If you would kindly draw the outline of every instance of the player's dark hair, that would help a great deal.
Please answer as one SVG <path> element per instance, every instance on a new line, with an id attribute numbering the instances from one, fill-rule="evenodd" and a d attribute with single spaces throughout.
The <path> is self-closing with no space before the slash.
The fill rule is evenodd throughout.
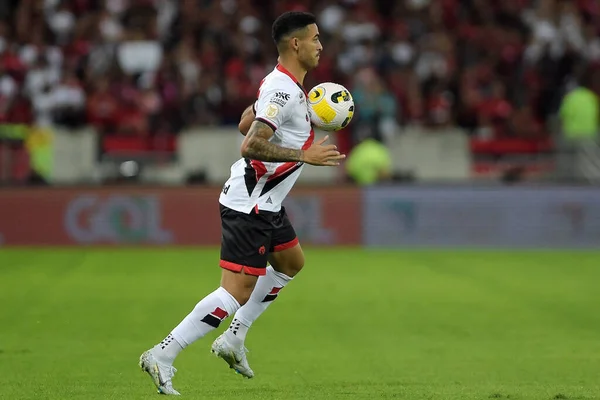
<path id="1" fill-rule="evenodd" d="M 282 40 L 291 33 L 304 28 L 309 25 L 316 23 L 316 18 L 312 13 L 292 11 L 281 14 L 274 22 L 272 26 L 272 37 L 278 49 Z"/>

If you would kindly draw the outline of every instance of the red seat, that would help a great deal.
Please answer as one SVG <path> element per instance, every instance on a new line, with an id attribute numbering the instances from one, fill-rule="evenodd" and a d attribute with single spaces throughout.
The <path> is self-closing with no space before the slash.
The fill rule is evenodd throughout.
<path id="1" fill-rule="evenodd" d="M 472 139 L 470 143 L 471 151 L 475 154 L 533 154 L 552 151 L 553 147 L 550 140 L 537 141 L 522 139 L 500 139 L 488 140 Z"/>

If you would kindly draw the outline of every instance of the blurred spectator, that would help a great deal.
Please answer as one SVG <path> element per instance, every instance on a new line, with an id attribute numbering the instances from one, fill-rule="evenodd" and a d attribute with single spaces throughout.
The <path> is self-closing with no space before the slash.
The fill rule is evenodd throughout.
<path id="1" fill-rule="evenodd" d="M 102 133 L 106 133 L 115 130 L 117 116 L 119 105 L 115 96 L 110 90 L 110 82 L 108 78 L 104 77 L 97 80 L 91 89 L 91 93 L 86 106 L 87 119 L 90 124 L 94 126 Z"/>
<path id="2" fill-rule="evenodd" d="M 396 115 L 397 107 L 396 100 L 390 91 L 385 88 L 380 78 L 371 68 L 362 70 L 358 73 L 352 91 L 356 109 L 360 110 L 354 118 L 353 124 L 355 133 L 354 142 L 359 142 L 366 138 L 374 138 L 380 141 L 385 140 L 396 133 Z"/>
<path id="3" fill-rule="evenodd" d="M 587 69 L 583 74 L 578 85 L 568 92 L 563 98 L 560 109 L 561 135 L 558 141 L 559 149 L 558 172 L 563 179 L 581 178 L 586 176 L 582 166 L 588 164 L 597 171 L 592 175 L 599 176 L 600 170 L 598 163 L 600 159 L 600 100 L 598 94 L 591 89 L 598 88 L 600 81 L 591 69 Z M 591 155 L 593 163 L 587 162 Z"/>
<path id="4" fill-rule="evenodd" d="M 592 89 L 593 86 L 591 80 L 590 74 L 589 70 L 583 77 L 580 83 L 566 94 L 562 101 L 560 109 L 560 117 L 562 124 L 562 135 L 566 141 L 575 141 L 579 139 L 595 139 L 599 136 L 600 122 L 600 104 L 598 96 Z"/>
<path id="5" fill-rule="evenodd" d="M 78 78 L 71 72 L 66 72 L 62 80 L 54 86 L 51 92 L 51 106 L 50 111 L 56 124 L 74 128 L 78 127 L 84 124 L 84 111 L 86 99 L 86 95 Z"/>
<path id="6" fill-rule="evenodd" d="M 14 98 L 15 98 L 18 92 L 18 88 L 17 83 L 7 71 L 0 64 L 0 119 L 5 121 L 8 116 L 12 107 Z"/>
<path id="7" fill-rule="evenodd" d="M 543 139 L 545 136 L 543 130 L 542 124 L 536 119 L 530 106 L 525 105 L 515 110 L 511 117 L 507 122 L 507 136 L 514 138 L 521 138 L 531 140 Z"/>
<path id="8" fill-rule="evenodd" d="M 350 153 L 345 164 L 346 171 L 350 179 L 355 183 L 361 185 L 372 185 L 392 178 L 392 164 L 390 152 L 386 146 L 380 142 L 372 138 L 367 138 L 355 146 Z"/>
<path id="9" fill-rule="evenodd" d="M 478 117 L 479 133 L 485 136 L 487 132 L 493 136 L 500 137 L 506 135 L 506 130 L 505 125 L 512 113 L 512 105 L 507 101 L 505 85 L 499 81 L 494 81 L 489 86 L 488 92 L 480 102 L 477 111 Z"/>
<path id="10" fill-rule="evenodd" d="M 498 140 L 520 138 L 545 141 L 548 137 L 547 118 L 558 111 L 563 90 L 581 65 L 600 63 L 600 3 L 596 0 L 507 0 L 499 2 L 476 0 L 409 0 L 396 2 L 385 0 L 80 0 L 0 1 L 0 121 L 6 121 L 16 112 L 21 120 L 29 115 L 39 125 L 71 125 L 92 124 L 106 134 L 173 135 L 190 125 L 236 125 L 242 110 L 253 101 L 260 81 L 276 64 L 276 51 L 269 33 L 273 19 L 280 13 L 289 10 L 308 10 L 317 14 L 324 50 L 319 68 L 308 75 L 305 84 L 308 89 L 323 81 L 339 82 L 352 91 L 358 105 L 355 119 L 348 129 L 357 142 L 366 137 L 385 139 L 400 132 L 399 126 L 420 124 L 435 128 L 457 124 L 476 137 Z"/>

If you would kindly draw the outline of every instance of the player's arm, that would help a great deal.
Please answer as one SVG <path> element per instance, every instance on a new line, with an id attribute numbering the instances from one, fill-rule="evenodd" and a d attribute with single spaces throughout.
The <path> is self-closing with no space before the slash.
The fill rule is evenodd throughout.
<path id="1" fill-rule="evenodd" d="M 241 153 L 243 157 L 266 162 L 303 162 L 313 165 L 339 165 L 339 160 L 345 157 L 336 150 L 336 145 L 322 145 L 326 139 L 316 142 L 306 150 L 286 148 L 274 144 L 270 140 L 278 128 L 288 121 L 294 111 L 294 102 L 298 97 L 290 94 L 283 89 L 271 87 L 262 90 L 255 105 L 255 117 L 241 146 Z"/>
<path id="2" fill-rule="evenodd" d="M 255 104 L 255 117 L 251 123 L 248 131 L 241 147 L 242 156 L 250 159 L 267 162 L 297 162 L 302 161 L 303 151 L 299 149 L 295 149 L 285 148 L 272 143 L 270 140 L 277 129 L 288 121 L 294 111 L 294 98 L 286 90 L 286 86 L 271 87 L 261 88 L 258 98 Z"/>
<path id="3" fill-rule="evenodd" d="M 294 162 L 303 161 L 303 150 L 285 148 L 274 144 L 269 141 L 274 133 L 272 127 L 259 120 L 254 120 L 250 127 L 241 147 L 241 153 L 243 157 L 266 162 Z"/>
<path id="4" fill-rule="evenodd" d="M 239 125 L 238 126 L 239 130 L 242 135 L 246 136 L 255 118 L 254 104 L 252 104 L 246 108 L 242 114 Z"/>
<path id="5" fill-rule="evenodd" d="M 252 124 L 249 131 L 242 144 L 241 151 L 242 156 L 251 159 L 268 162 L 304 162 L 308 164 L 320 166 L 334 166 L 339 165 L 340 160 L 344 159 L 345 155 L 339 153 L 335 145 L 324 145 L 328 138 L 328 136 L 312 144 L 307 150 L 293 149 L 281 147 L 270 142 L 269 139 L 273 136 L 274 132 L 272 128 L 266 123 L 256 119 Z"/>

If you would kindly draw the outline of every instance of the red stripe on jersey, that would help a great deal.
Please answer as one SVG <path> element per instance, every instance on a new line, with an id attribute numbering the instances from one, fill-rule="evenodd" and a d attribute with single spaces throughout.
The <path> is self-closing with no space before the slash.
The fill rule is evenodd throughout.
<path id="1" fill-rule="evenodd" d="M 297 162 L 286 162 L 278 167 L 273 174 L 267 180 L 271 180 L 280 176 L 284 174 L 297 165 Z"/>
<path id="2" fill-rule="evenodd" d="M 302 84 L 300 83 L 292 73 L 280 64 L 277 64 L 276 69 L 281 72 L 285 74 L 291 78 L 303 91 L 308 98 L 308 95 Z"/>
<path id="3" fill-rule="evenodd" d="M 257 183 L 259 181 L 262 176 L 263 176 L 267 173 L 267 169 L 263 162 L 256 160 L 251 160 L 250 164 L 253 168 L 255 170 Z"/>
<path id="4" fill-rule="evenodd" d="M 260 96 L 260 89 L 266 78 L 263 78 L 260 83 L 259 86 L 259 90 L 258 88 L 256 98 L 258 99 Z"/>
<path id="5" fill-rule="evenodd" d="M 226 318 L 228 315 L 228 313 L 224 310 L 218 307 L 210 314 L 212 314 L 222 320 Z"/>
<path id="6" fill-rule="evenodd" d="M 314 130 L 311 126 L 311 129 L 309 137 L 302 147 L 302 150 L 306 150 L 313 144 L 315 135 Z"/>
<path id="7" fill-rule="evenodd" d="M 297 162 L 286 162 L 278 167 L 272 175 L 267 180 L 271 180 L 280 176 L 284 174 L 297 165 Z M 308 139 L 307 139 L 302 147 L 302 150 L 306 150 L 313 144 L 314 140 L 314 130 L 311 128 L 310 134 Z"/>

